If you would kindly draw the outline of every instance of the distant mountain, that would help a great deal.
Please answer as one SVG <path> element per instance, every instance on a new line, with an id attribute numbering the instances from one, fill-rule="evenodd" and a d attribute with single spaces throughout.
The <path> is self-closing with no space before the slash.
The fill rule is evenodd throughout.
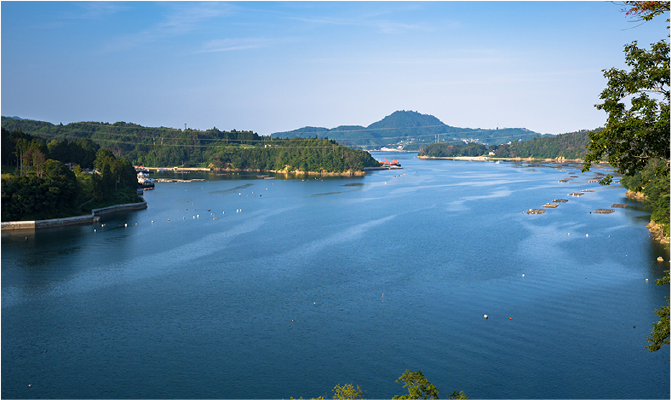
<path id="1" fill-rule="evenodd" d="M 403 146 L 406 150 L 418 150 L 420 146 L 439 140 L 444 143 L 467 141 L 475 141 L 486 144 L 502 144 L 521 139 L 528 140 L 541 134 L 522 128 L 490 129 L 482 129 L 460 128 L 447 125 L 434 116 L 411 111 L 396 111 L 390 115 L 366 127 L 345 125 L 330 129 L 319 127 L 306 127 L 286 132 L 273 133 L 271 136 L 275 138 L 314 137 L 334 139 L 344 145 L 369 149 Z"/>

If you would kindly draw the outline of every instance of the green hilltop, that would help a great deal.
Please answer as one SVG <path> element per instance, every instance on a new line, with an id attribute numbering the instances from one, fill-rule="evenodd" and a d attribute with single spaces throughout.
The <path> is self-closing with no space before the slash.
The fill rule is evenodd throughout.
<path id="1" fill-rule="evenodd" d="M 447 125 L 434 116 L 413 111 L 396 111 L 381 120 L 373 123 L 366 127 L 355 125 L 344 125 L 331 129 L 320 127 L 306 127 L 286 132 L 273 133 L 270 137 L 279 138 L 308 137 L 328 138 L 350 147 L 357 147 L 369 150 L 384 147 L 392 147 L 403 146 L 404 150 L 418 151 L 421 146 L 438 141 L 448 143 L 453 143 L 466 141 L 492 145 L 502 144 L 518 140 L 529 140 L 541 134 L 522 128 L 486 129 L 459 128 Z"/>
<path id="2" fill-rule="evenodd" d="M 275 139 L 249 131 L 222 131 L 216 128 L 205 130 L 145 127 L 134 123 L 118 122 L 112 124 L 99 122 L 80 122 L 56 125 L 46 122 L 2 117 L 2 128 L 8 132 L 3 138 L 3 165 L 14 165 L 14 161 L 4 162 L 12 158 L 12 142 L 8 139 L 11 131 L 32 135 L 48 148 L 43 153 L 48 157 L 54 149 L 69 146 L 68 142 L 85 139 L 111 151 L 116 156 L 126 158 L 134 164 L 142 164 L 149 167 L 206 167 L 224 169 L 247 169 L 267 171 L 291 171 L 326 173 L 346 173 L 350 171 L 362 171 L 366 167 L 380 165 L 366 152 L 346 147 L 328 139 L 311 137 L 287 139 Z"/>

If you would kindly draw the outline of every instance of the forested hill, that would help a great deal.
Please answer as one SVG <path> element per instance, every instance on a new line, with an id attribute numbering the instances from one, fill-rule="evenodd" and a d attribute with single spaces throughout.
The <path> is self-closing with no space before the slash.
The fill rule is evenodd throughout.
<path id="1" fill-rule="evenodd" d="M 495 152 L 495 157 L 548 158 L 584 159 L 587 152 L 587 146 L 590 141 L 587 129 L 580 131 L 555 135 L 548 135 L 540 137 L 536 137 L 521 142 L 517 141 L 510 144 L 495 146 L 490 146 L 487 150 Z"/>
<path id="2" fill-rule="evenodd" d="M 319 127 L 306 127 L 287 132 L 273 133 L 272 137 L 280 138 L 301 137 L 327 137 L 347 146 L 369 149 L 378 149 L 382 147 L 401 146 L 418 149 L 418 144 L 424 145 L 439 140 L 443 142 L 450 142 L 466 140 L 476 141 L 487 144 L 502 144 L 521 139 L 526 141 L 540 134 L 524 128 L 484 129 L 459 128 L 447 125 L 434 116 L 411 111 L 397 111 L 379 121 L 371 124 L 367 127 L 355 125 L 345 125 L 330 129 Z"/>
<path id="3" fill-rule="evenodd" d="M 116 156 L 125 158 L 135 164 L 142 164 L 149 167 L 171 167 L 176 166 L 248 169 L 304 171 L 338 173 L 350 170 L 359 171 L 368 166 L 378 166 L 377 162 L 367 152 L 346 148 L 331 140 L 311 138 L 299 139 L 275 139 L 260 136 L 252 131 L 221 131 L 215 128 L 203 131 L 191 129 L 182 130 L 162 127 L 158 128 L 144 127 L 133 123 L 119 122 L 113 124 L 96 122 L 81 122 L 64 125 L 55 125 L 47 122 L 24 120 L 2 117 L 2 128 L 12 132 L 19 131 L 42 138 L 51 150 L 64 140 L 89 139 L 104 148 L 111 150 Z"/>
<path id="4" fill-rule="evenodd" d="M 189 129 L 183 130 L 162 127 L 145 127 L 134 123 L 118 122 L 112 124 L 100 122 L 78 122 L 65 125 L 56 125 L 42 121 L 24 120 L 2 117 L 2 127 L 9 131 L 20 130 L 25 133 L 38 136 L 48 141 L 56 140 L 84 138 L 91 139 L 101 146 L 111 150 L 115 155 L 124 157 L 135 163 L 154 166 L 199 165 L 207 160 L 215 151 L 215 147 L 222 144 L 229 146 L 238 146 L 256 143 L 263 138 L 250 131 L 219 131 L 216 127 L 205 131 Z"/>
<path id="5" fill-rule="evenodd" d="M 488 155 L 492 157 L 505 158 L 548 158 L 583 159 L 588 151 L 586 147 L 590 140 L 587 131 L 580 131 L 565 134 L 540 136 L 524 141 L 516 141 L 509 144 L 485 146 L 473 143 L 467 146 L 461 145 L 451 145 L 439 143 L 434 143 L 424 147 L 419 152 L 419 156 L 440 157 L 473 156 Z"/>

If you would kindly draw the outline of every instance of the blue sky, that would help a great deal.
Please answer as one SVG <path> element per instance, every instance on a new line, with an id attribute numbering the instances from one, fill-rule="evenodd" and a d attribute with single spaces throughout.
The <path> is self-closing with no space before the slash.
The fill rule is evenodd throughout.
<path id="1" fill-rule="evenodd" d="M 624 68 L 623 46 L 635 40 L 646 46 L 668 36 L 667 24 L 662 17 L 638 27 L 620 11 L 621 6 L 608 2 L 100 2 L 1 2 L 1 115 L 14 116 L 58 123 L 85 121 L 132 122 L 147 126 L 236 129 L 268 134 L 307 126 L 370 125 L 397 110 L 411 110 L 434 115 L 448 125 L 472 128 L 523 127 L 542 133 L 562 133 L 604 125 L 606 114 L 594 108 L 606 83 L 601 70 L 612 67 Z"/>

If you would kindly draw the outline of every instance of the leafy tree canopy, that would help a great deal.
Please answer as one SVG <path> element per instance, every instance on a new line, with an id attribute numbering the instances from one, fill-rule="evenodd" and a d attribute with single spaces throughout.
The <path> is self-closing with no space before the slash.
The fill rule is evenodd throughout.
<path id="1" fill-rule="evenodd" d="M 333 390 L 334 394 L 333 399 L 363 399 L 363 395 L 364 391 L 357 385 L 355 389 L 353 384 L 346 384 L 342 386 L 338 384 Z"/>
<path id="2" fill-rule="evenodd" d="M 650 343 L 647 347 L 651 353 L 660 349 L 662 345 L 670 345 L 670 307 L 668 305 L 659 309 L 655 310 L 655 314 L 659 316 L 660 320 L 653 324 L 653 328 L 652 335 L 647 338 Z M 670 281 L 669 269 L 667 270 L 664 278 L 657 280 L 657 285 L 668 285 Z M 669 297 L 666 297 L 667 305 L 669 302 Z"/>
<path id="3" fill-rule="evenodd" d="M 617 172 L 630 176 L 643 169 L 649 160 L 656 159 L 664 160 L 665 166 L 659 173 L 668 174 L 669 170 L 670 147 L 669 136 L 670 132 L 669 95 L 669 43 L 664 39 L 651 45 L 649 50 L 639 48 L 636 41 L 625 46 L 625 62 L 629 67 L 629 71 L 612 68 L 604 71 L 604 75 L 608 80 L 607 86 L 600 95 L 603 103 L 595 105 L 597 109 L 606 111 L 608 115 L 605 129 L 590 133 L 589 151 L 584 161 L 583 170 L 588 170 L 593 163 L 598 163 L 604 158 L 615 167 Z M 654 6 L 645 2 L 632 2 L 631 12 L 646 20 L 669 10 L 669 2 L 657 2 Z M 608 175 L 600 183 L 609 184 L 612 180 L 612 176 Z"/>
<path id="4" fill-rule="evenodd" d="M 398 395 L 393 397 L 393 399 L 438 399 L 439 392 L 437 388 L 426 379 L 420 370 L 415 372 L 408 369 L 406 369 L 405 373 L 400 376 L 395 382 L 403 382 L 404 384 L 403 388 L 407 388 L 409 393 L 406 395 Z"/>
<path id="5" fill-rule="evenodd" d="M 625 6 L 622 11 L 628 16 L 636 17 L 644 21 L 650 21 L 655 17 L 669 11 L 669 1 L 624 1 Z"/>

